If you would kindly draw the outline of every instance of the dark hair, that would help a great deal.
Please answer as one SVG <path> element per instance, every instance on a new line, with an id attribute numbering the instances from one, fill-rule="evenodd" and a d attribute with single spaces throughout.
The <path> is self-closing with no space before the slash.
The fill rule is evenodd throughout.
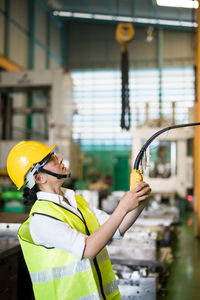
<path id="1" fill-rule="evenodd" d="M 37 200 L 37 196 L 36 194 L 39 190 L 38 186 L 36 183 L 32 189 L 31 187 L 31 189 L 27 187 L 25 188 L 24 189 L 23 197 L 24 199 L 24 205 L 25 205 L 29 206 L 35 204 L 33 203 Z"/>

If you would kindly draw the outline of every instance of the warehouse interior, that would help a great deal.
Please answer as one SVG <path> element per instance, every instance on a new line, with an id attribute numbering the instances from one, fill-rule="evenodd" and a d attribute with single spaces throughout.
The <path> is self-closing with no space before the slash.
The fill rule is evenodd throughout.
<path id="1" fill-rule="evenodd" d="M 139 173 L 140 179 L 148 183 L 151 189 L 151 195 L 148 202 L 144 202 L 136 220 L 121 239 L 113 239 L 107 247 L 122 299 L 149 300 L 198 300 L 200 292 L 200 159 L 200 14 L 199 1 L 133 0 L 0 0 L 0 300 L 35 300 L 31 280 L 24 259 L 17 235 L 20 226 L 28 218 L 31 207 L 23 204 L 23 187 L 18 190 L 9 177 L 6 164 L 9 152 L 19 141 L 38 141 L 50 147 L 55 144 L 55 153 L 63 157 L 72 176 L 63 183 L 65 188 L 74 190 L 76 194 L 82 195 L 89 204 L 111 215 L 115 210 L 124 194 L 132 188 L 131 177 L 135 168 Z M 62 299 L 78 299 L 65 294 Z M 101 299 L 96 297 L 83 299 Z"/>

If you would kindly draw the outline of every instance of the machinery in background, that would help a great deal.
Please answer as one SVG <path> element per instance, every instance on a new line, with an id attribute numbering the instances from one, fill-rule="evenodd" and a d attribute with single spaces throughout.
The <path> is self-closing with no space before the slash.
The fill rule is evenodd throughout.
<path id="1" fill-rule="evenodd" d="M 134 165 L 130 180 L 130 185 L 131 189 L 135 188 L 137 182 L 142 180 L 141 172 L 140 168 L 144 170 L 146 166 L 145 154 L 148 146 L 152 155 L 150 145 L 155 138 L 159 136 L 156 149 L 156 153 L 153 167 L 145 173 L 145 179 L 150 185 L 155 196 L 166 197 L 166 194 L 170 200 L 170 206 L 166 206 L 159 204 L 156 200 L 148 202 L 148 208 L 143 211 L 141 216 L 137 219 L 132 227 L 125 235 L 123 241 L 114 240 L 108 247 L 108 251 L 111 257 L 111 261 L 119 267 L 125 266 L 131 269 L 126 273 L 120 272 L 119 282 L 121 290 L 122 299 L 156 299 L 157 292 L 163 293 L 164 289 L 162 284 L 169 273 L 169 266 L 173 260 L 173 256 L 172 249 L 174 240 L 177 236 L 176 228 L 179 222 L 179 210 L 174 204 L 175 195 L 186 198 L 188 189 L 192 189 L 193 183 L 192 178 L 187 177 L 189 168 L 192 172 L 192 165 L 187 164 L 188 150 L 187 152 L 188 141 L 193 139 L 193 132 L 190 127 L 200 125 L 200 123 L 190 123 L 167 127 L 162 129 L 148 128 L 138 128 L 134 141 L 138 148 L 134 149 L 137 154 L 134 160 Z M 111 195 L 103 201 L 103 208 L 111 213 L 114 210 L 122 196 L 122 191 L 115 195 Z M 177 129 L 174 134 L 168 134 L 167 138 L 159 135 L 171 129 Z M 138 210 L 137 217 L 145 206 L 145 201 L 135 210 Z M 145 266 L 146 269 L 144 276 L 142 271 Z M 113 207 L 108 205 L 112 203 Z M 179 128 L 186 127 L 182 129 Z"/>
<path id="2" fill-rule="evenodd" d="M 75 105 L 73 102 L 73 83 L 70 74 L 65 72 L 61 69 L 55 69 L 53 70 L 32 70 L 16 72 L 0 72 L 0 164 L 0 186 L 4 186 L 1 192 L 1 199 L 6 199 L 6 204 L 10 204 L 12 199 L 6 197 L 5 185 L 8 190 L 11 183 L 6 175 L 6 164 L 7 156 L 12 147 L 21 140 L 38 140 L 48 145 L 56 144 L 55 152 L 63 156 L 68 161 L 72 175 L 72 179 L 79 177 L 80 162 L 79 158 L 80 154 L 80 149 L 78 144 L 72 141 L 72 120 L 75 109 Z"/>
<path id="3" fill-rule="evenodd" d="M 176 194 L 180 197 L 185 197 L 188 189 L 192 187 L 193 181 L 186 176 L 189 166 L 185 165 L 184 173 L 182 174 L 183 165 L 187 160 L 187 152 L 188 140 L 192 140 L 193 134 L 189 127 L 199 125 L 200 123 L 190 123 L 167 127 L 162 129 L 153 128 L 151 133 L 137 130 L 139 145 L 137 151 L 137 156 L 134 162 L 134 167 L 130 179 L 130 189 L 135 188 L 137 182 L 142 180 L 142 173 L 139 169 L 140 165 L 144 170 L 144 160 L 141 166 L 141 161 L 152 141 L 162 133 L 171 129 L 176 129 L 176 135 L 172 134 L 166 138 L 160 137 L 157 147 L 157 153 L 152 169 L 147 173 L 148 177 L 146 180 L 152 188 L 154 195 L 167 196 L 170 198 L 170 206 L 166 206 L 159 204 L 156 200 L 148 202 L 148 209 L 143 211 L 146 201 L 136 209 L 136 218 L 142 212 L 142 214 L 135 222 L 131 229 L 126 233 L 122 241 L 114 240 L 108 246 L 108 251 L 115 268 L 122 297 L 122 299 L 156 299 L 157 292 L 162 294 L 166 293 L 163 283 L 169 273 L 169 266 L 173 260 L 173 255 L 172 251 L 173 243 L 177 236 L 176 228 L 179 223 L 179 211 L 175 204 L 174 198 Z M 103 201 L 103 210 L 112 213 L 125 192 L 121 191 L 113 193 Z M 150 180 L 150 178 L 157 180 L 154 186 Z M 165 182 L 172 177 L 171 181 Z M 158 180 L 161 180 L 161 184 Z"/>
<path id="4" fill-rule="evenodd" d="M 156 300 L 158 294 L 166 294 L 165 283 L 169 273 L 169 269 L 173 259 L 173 248 L 174 242 L 177 238 L 178 227 L 180 218 L 179 209 L 175 206 L 171 206 L 159 203 L 153 199 L 145 210 L 144 209 L 141 215 L 130 229 L 125 234 L 122 240 L 113 240 L 108 246 L 108 251 L 116 273 L 121 294 L 122 294 L 122 299 L 137 299 Z M 103 200 L 102 205 L 103 209 L 109 213 L 111 213 L 115 209 L 124 193 L 124 191 L 116 191 L 111 193 L 108 197 Z"/>
<path id="5" fill-rule="evenodd" d="M 114 240 L 109 244 L 107 248 L 117 276 L 122 299 L 133 299 L 156 300 L 158 294 L 165 295 L 167 292 L 165 288 L 165 283 L 169 274 L 170 266 L 173 260 L 173 249 L 174 243 L 177 238 L 179 221 L 179 209 L 175 206 L 171 206 L 159 203 L 157 201 L 153 200 L 147 208 L 143 210 L 141 215 L 130 229 L 125 234 L 122 240 Z M 115 209 L 124 192 L 122 191 L 115 191 L 103 201 L 103 209 L 110 213 Z"/>
<path id="6" fill-rule="evenodd" d="M 156 300 L 157 294 L 166 292 L 163 283 L 169 273 L 169 267 L 173 259 L 172 253 L 173 241 L 179 220 L 179 215 L 177 209 L 158 204 L 159 206 L 154 206 L 139 217 L 134 226 L 129 229 L 125 234 L 123 240 L 114 240 L 107 246 L 111 259 L 118 283 L 121 295 L 123 300 L 131 299 Z M 0 240 L 2 243 L 6 240 L 10 246 L 19 247 L 16 241 L 17 232 L 23 217 L 28 217 L 23 214 L 13 214 L 8 222 L 9 213 L 0 213 L 1 220 L 0 225 Z M 91 204 L 95 205 L 94 198 L 97 206 L 97 194 L 93 191 L 85 191 L 84 196 L 89 200 Z M 31 287 L 29 287 L 27 292 L 31 293 Z M 13 216 L 19 217 L 14 221 Z M 118 201 L 122 195 L 118 194 Z M 80 195 L 83 191 L 77 191 Z"/>
<path id="7" fill-rule="evenodd" d="M 107 246 L 108 250 L 118 282 L 119 287 L 123 300 L 130 299 L 156 300 L 158 294 L 165 295 L 167 292 L 165 288 L 165 283 L 169 275 L 170 266 L 173 260 L 173 247 L 178 235 L 178 226 L 180 222 L 180 215 L 179 208 L 173 205 L 169 206 L 158 202 L 152 199 L 148 207 L 143 210 L 140 217 L 136 221 L 132 227 L 126 232 L 122 240 L 114 240 Z M 102 200 L 102 209 L 111 215 L 125 192 L 123 191 L 115 191 Z M 98 208 L 98 196 L 97 191 L 81 190 L 77 190 L 76 193 L 84 196 L 88 200 L 89 204 Z"/>
<path id="8" fill-rule="evenodd" d="M 17 123 L 24 129 L 27 127 L 27 118 L 31 116 L 34 120 L 32 119 L 29 134 L 21 134 L 20 139 L 29 139 L 35 138 L 34 133 L 35 131 L 41 134 L 38 138 L 50 144 L 57 143 L 57 151 L 67 159 L 69 160 L 70 156 L 70 146 L 72 134 L 72 119 L 75 108 L 74 106 L 72 93 L 73 91 L 73 84 L 69 73 L 64 73 L 63 69 L 57 69 L 53 70 L 32 70 L 20 72 L 6 72 L 4 71 L 0 73 L 0 101 L 1 107 L 0 112 L 3 122 L 1 123 L 0 138 L 2 140 L 8 142 L 8 152 L 12 145 L 11 141 L 19 138 L 14 131 Z M 31 103 L 27 103 L 26 98 L 31 95 Z M 40 113 L 43 118 L 38 118 Z M 13 141 L 14 144 L 19 141 Z"/>
<path id="9" fill-rule="evenodd" d="M 20 226 L 27 218 L 29 214 L 21 213 L 16 213 L 0 212 L 0 276 L 0 300 L 9 299 L 28 299 L 32 300 L 34 299 L 32 286 L 29 273 L 25 263 L 19 242 L 17 238 L 17 233 Z"/>
<path id="10" fill-rule="evenodd" d="M 173 203 L 176 194 L 181 198 L 187 198 L 188 193 L 193 187 L 193 160 L 192 155 L 188 155 L 188 146 L 193 137 L 193 128 L 189 127 L 190 128 L 177 129 L 172 132 L 164 134 L 158 137 L 156 141 L 150 145 L 146 156 L 143 160 L 144 174 L 144 180 L 149 183 L 156 198 L 161 199 L 162 197 L 167 198 Z M 160 128 L 154 128 L 143 126 L 137 128 L 134 132 L 133 141 L 134 139 L 132 150 L 132 161 L 133 161 L 145 142 L 156 132 L 160 130 Z M 145 158 L 148 160 L 145 162 Z"/>
<path id="11" fill-rule="evenodd" d="M 118 285 L 122 299 L 122 300 L 126 300 L 131 299 L 137 300 L 141 299 L 146 300 L 155 300 L 156 298 L 157 275 L 153 274 L 154 273 L 148 274 L 148 270 L 146 267 L 142 268 L 134 268 L 123 265 L 119 265 L 115 264 L 116 265 L 113 265 L 116 275 L 118 279 Z"/>

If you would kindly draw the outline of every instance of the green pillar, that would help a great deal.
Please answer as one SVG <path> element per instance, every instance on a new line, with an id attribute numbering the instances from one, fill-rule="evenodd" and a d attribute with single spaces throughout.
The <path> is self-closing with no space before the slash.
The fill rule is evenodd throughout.
<path id="1" fill-rule="evenodd" d="M 61 32 L 62 36 L 61 34 L 61 43 L 62 59 L 62 67 L 66 68 L 68 65 L 68 48 L 67 50 L 68 46 L 67 38 L 68 36 L 69 24 L 68 22 L 63 22 Z"/>
<path id="2" fill-rule="evenodd" d="M 36 4 L 35 0 L 29 0 L 29 36 L 28 55 L 28 69 L 34 69 L 35 55 L 35 16 Z M 27 116 L 27 123 L 26 128 L 27 126 L 26 137 L 28 139 L 30 139 L 31 135 L 31 131 L 33 122 L 33 117 L 31 114 Z M 27 105 L 28 107 L 32 107 L 33 105 L 33 101 L 34 101 L 32 93 L 28 93 L 27 96 Z"/>
<path id="3" fill-rule="evenodd" d="M 161 125 L 162 121 L 162 78 L 163 60 L 163 29 L 159 28 L 158 35 L 158 61 L 159 79 L 159 125 Z"/>
<path id="4" fill-rule="evenodd" d="M 50 67 L 50 56 L 49 52 L 50 46 L 50 42 L 51 30 L 51 26 L 50 17 L 48 13 L 46 13 L 46 45 L 48 50 L 46 52 L 46 68 L 49 69 Z"/>
<path id="5" fill-rule="evenodd" d="M 35 16 L 36 4 L 35 0 L 29 0 L 29 37 L 28 54 L 28 69 L 34 69 L 34 65 L 35 47 Z"/>
<path id="6" fill-rule="evenodd" d="M 10 32 L 10 0 L 6 0 L 8 1 L 5 1 L 5 27 L 4 44 L 4 53 L 5 57 L 9 58 L 9 48 Z"/>

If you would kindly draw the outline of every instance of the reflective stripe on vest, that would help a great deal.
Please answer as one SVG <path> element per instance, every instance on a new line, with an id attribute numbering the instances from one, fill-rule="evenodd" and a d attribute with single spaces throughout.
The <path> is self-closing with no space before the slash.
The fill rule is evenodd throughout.
<path id="1" fill-rule="evenodd" d="M 91 260 L 91 262 L 87 259 L 82 259 L 84 260 L 72 262 L 71 264 L 63 266 L 57 267 L 55 267 L 49 270 L 40 271 L 36 272 L 30 272 L 30 276 L 33 284 L 45 282 L 66 277 L 70 275 L 82 272 L 87 271 L 91 269 L 91 263 L 94 268 L 94 264 Z M 98 264 L 102 263 L 103 262 L 108 259 L 109 259 L 109 257 L 106 250 L 104 249 L 103 249 L 98 256 Z"/>
<path id="2" fill-rule="evenodd" d="M 73 228 L 87 235 L 86 227 L 88 227 L 89 232 L 92 233 L 98 229 L 99 225 L 95 216 L 89 209 L 84 199 L 80 196 L 76 197 L 78 208 L 86 221 L 87 225 L 76 215 L 62 207 L 48 201 L 36 201 L 30 213 L 29 219 L 20 227 L 18 235 L 28 269 L 32 280 L 34 293 L 37 300 L 72 300 L 76 299 L 85 300 L 102 299 L 102 291 L 107 299 L 121 299 L 114 273 L 112 267 L 106 248 L 102 249 L 96 257 L 96 266 L 92 260 L 86 258 L 79 260 L 72 255 L 56 248 L 48 249 L 42 246 L 36 245 L 32 240 L 29 230 L 29 224 L 32 213 L 40 213 L 55 218 L 67 223 Z M 99 269 L 102 280 L 102 288 L 100 288 L 99 272 L 97 272 L 96 267 Z"/>
<path id="3" fill-rule="evenodd" d="M 106 285 L 104 285 L 104 291 L 106 296 L 107 296 L 117 290 L 118 290 L 117 280 L 115 278 L 112 282 Z M 92 294 L 85 296 L 82 297 L 77 299 L 78 300 L 93 300 L 100 299 L 99 297 L 99 293 L 96 293 Z"/>
<path id="4" fill-rule="evenodd" d="M 76 261 L 66 266 L 55 267 L 49 270 L 47 270 L 29 273 L 33 284 L 45 282 L 66 277 L 70 275 L 75 274 L 82 272 L 87 271 L 91 269 L 91 266 L 89 260 L 85 259 L 86 260 L 78 261 L 79 262 Z"/>
<path id="5" fill-rule="evenodd" d="M 100 293 L 96 293 L 92 294 L 85 296 L 82 297 L 77 299 L 78 300 L 99 300 L 100 299 L 99 294 Z"/>

